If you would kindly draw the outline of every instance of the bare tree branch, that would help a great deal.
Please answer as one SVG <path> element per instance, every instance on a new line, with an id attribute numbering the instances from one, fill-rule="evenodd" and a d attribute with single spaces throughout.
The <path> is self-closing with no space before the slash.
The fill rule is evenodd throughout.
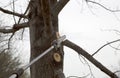
<path id="1" fill-rule="evenodd" d="M 29 26 L 28 22 L 24 22 L 26 23 L 16 24 L 14 25 L 13 28 L 14 29 L 18 30 L 24 28 L 29 27 Z"/>
<path id="2" fill-rule="evenodd" d="M 118 47 L 114 47 L 111 45 L 109 45 L 110 47 L 116 50 L 120 50 L 119 46 L 120 48 L 120 44 L 119 43 Z"/>
<path id="3" fill-rule="evenodd" d="M 23 14 L 16 13 L 8 10 L 6 10 L 0 7 L 0 11 L 2 11 L 4 13 L 14 15 L 22 18 L 26 18 L 28 17 Z"/>
<path id="4" fill-rule="evenodd" d="M 94 1 L 88 0 L 85 1 L 91 3 L 96 4 L 107 10 L 111 12 L 120 12 L 120 10 L 112 10 L 99 3 Z"/>
<path id="5" fill-rule="evenodd" d="M 9 37 L 8 42 L 8 49 L 10 49 L 10 45 L 12 37 L 14 36 L 15 32 L 23 28 L 29 27 L 28 23 L 23 23 L 21 24 L 14 24 L 13 28 L 11 29 L 0 29 L 0 32 L 6 34 L 7 33 L 11 33 L 13 34 Z"/>
<path id="6" fill-rule="evenodd" d="M 25 28 L 23 28 L 21 35 L 21 41 L 23 39 L 24 31 L 25 33 Z"/>
<path id="7" fill-rule="evenodd" d="M 64 45 L 74 50 L 79 54 L 83 55 L 85 58 L 91 62 L 102 71 L 112 78 L 118 78 L 116 74 L 111 71 L 104 66 L 93 57 L 91 56 L 93 55 L 91 55 L 80 47 L 68 40 L 66 40 L 63 42 L 63 46 Z"/>
<path id="8" fill-rule="evenodd" d="M 95 78 L 92 72 L 92 70 L 90 66 L 90 65 L 85 58 L 85 57 L 82 56 L 82 55 L 78 55 L 82 57 L 82 58 L 88 66 L 88 67 L 90 71 L 91 77 Z"/>
<path id="9" fill-rule="evenodd" d="M 97 51 L 92 54 L 92 56 L 93 56 L 98 53 L 101 49 L 110 44 L 120 41 L 120 39 L 116 40 L 115 40 L 105 44 L 98 49 Z"/>
<path id="10" fill-rule="evenodd" d="M 14 31 L 8 40 L 8 49 L 10 49 L 10 45 L 12 37 L 13 37 L 15 33 Z"/>
<path id="11" fill-rule="evenodd" d="M 31 2 L 30 1 L 23 15 L 25 15 L 28 11 L 30 7 Z M 19 24 L 22 18 L 21 16 L 18 21 L 18 25 Z"/>
<path id="12" fill-rule="evenodd" d="M 0 29 L 0 32 L 5 34 L 8 33 L 13 33 L 19 30 L 20 29 L 27 27 L 29 27 L 28 23 L 23 23 L 21 24 L 15 24 L 12 29 Z"/>
<path id="13" fill-rule="evenodd" d="M 13 11 L 15 14 L 15 7 L 14 0 L 13 1 Z M 16 21 L 14 14 L 13 17 L 15 24 L 17 24 Z"/>

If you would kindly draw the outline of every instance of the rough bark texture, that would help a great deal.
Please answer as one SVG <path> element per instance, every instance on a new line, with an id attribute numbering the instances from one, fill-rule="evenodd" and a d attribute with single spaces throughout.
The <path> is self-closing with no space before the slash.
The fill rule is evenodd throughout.
<path id="1" fill-rule="evenodd" d="M 58 30 L 58 17 L 56 16 L 53 17 L 55 18 L 51 18 L 53 20 L 49 23 L 51 24 L 50 26 L 45 23 L 48 19 L 49 20 L 51 19 L 49 18 L 44 18 L 44 14 L 42 13 L 43 11 L 43 6 L 42 8 L 41 10 L 41 5 L 42 7 L 41 2 L 43 1 L 44 3 L 44 0 L 35 0 L 31 0 L 29 15 L 30 34 L 30 39 L 31 51 L 31 55 L 30 59 L 32 60 L 37 56 L 50 47 L 53 40 L 56 39 L 56 33 Z M 35 63 L 35 64 L 30 67 L 31 77 L 32 78 L 64 78 L 62 77 L 58 77 L 58 73 L 60 74 L 62 72 L 63 68 L 63 52 L 62 48 L 63 50 L 62 46 L 61 48 L 57 50 L 53 50 L 53 51 L 46 55 L 41 59 Z M 53 57 L 53 53 L 56 52 L 58 52 L 61 56 L 62 57 L 62 61 L 58 63 L 54 61 Z M 52 8 L 55 4 L 58 1 L 56 0 L 45 0 L 46 1 L 50 1 L 50 8 Z M 47 6 L 44 6 L 45 7 L 47 8 Z M 43 20 L 47 19 L 46 20 L 46 21 Z M 47 13 L 49 13 L 48 11 Z M 51 15 L 50 17 L 52 17 Z"/>

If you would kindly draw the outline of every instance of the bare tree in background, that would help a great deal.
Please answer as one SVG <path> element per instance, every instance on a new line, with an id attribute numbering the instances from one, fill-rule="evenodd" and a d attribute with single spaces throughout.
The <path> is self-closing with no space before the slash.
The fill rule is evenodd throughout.
<path id="1" fill-rule="evenodd" d="M 10 41 L 16 32 L 27 27 L 29 27 L 30 33 L 30 45 L 31 49 L 30 58 L 31 61 L 35 58 L 40 54 L 50 47 L 52 42 L 56 39 L 59 38 L 58 20 L 58 15 L 59 13 L 69 1 L 70 0 L 34 0 L 30 0 L 27 8 L 25 12 L 26 13 L 20 14 L 21 13 L 16 13 L 13 7 L 13 11 L 6 10 L 5 8 L 0 7 L 0 11 L 5 13 L 8 14 L 19 17 L 21 18 L 18 21 L 18 24 L 15 20 L 15 23 L 12 28 L 8 29 L 4 28 L 5 29 L 0 29 L 0 32 L 6 34 L 11 33 L 11 35 L 8 40 L 8 50 L 10 46 Z M 76 45 L 68 40 L 66 40 L 60 48 L 56 50 L 53 50 L 38 61 L 30 67 L 31 78 L 65 78 L 64 74 L 63 73 L 63 62 L 64 58 L 63 45 L 64 45 L 73 49 L 83 56 L 91 62 L 102 71 L 108 75 L 112 78 L 118 78 L 116 74 L 108 69 L 100 63 L 87 52 L 80 47 Z M 120 10 L 113 11 L 115 10 L 111 10 L 96 2 L 88 0 L 86 0 L 86 3 L 90 2 L 98 5 L 112 12 L 116 12 Z M 56 61 L 54 57 L 52 56 L 57 53 L 60 57 L 60 61 Z M 20 21 L 23 18 L 29 20 L 26 22 L 20 23 Z M 14 1 L 11 3 L 14 4 Z M 95 55 L 94 53 L 93 55 Z"/>
<path id="2" fill-rule="evenodd" d="M 7 45 L 9 35 L 5 34 L 7 35 L 5 35 L 1 33 L 0 34 L 0 78 L 8 78 L 11 74 L 11 72 L 13 72 L 19 68 L 22 63 L 21 64 L 20 57 L 13 56 L 13 52 L 12 54 L 11 49 L 8 50 Z M 24 73 L 21 77 L 22 78 L 29 78 L 29 77 L 28 73 Z M 2 20 L 0 20 L 0 24 L 2 24 Z"/>
<path id="3" fill-rule="evenodd" d="M 18 69 L 18 68 L 21 64 L 21 63 L 18 57 L 16 57 L 13 59 L 12 53 L 10 51 L 4 52 L 5 51 L 0 51 L 0 78 L 8 78 L 11 74 L 11 72 L 13 72 Z M 29 78 L 29 77 L 28 73 L 24 73 L 21 77 L 22 78 Z"/>

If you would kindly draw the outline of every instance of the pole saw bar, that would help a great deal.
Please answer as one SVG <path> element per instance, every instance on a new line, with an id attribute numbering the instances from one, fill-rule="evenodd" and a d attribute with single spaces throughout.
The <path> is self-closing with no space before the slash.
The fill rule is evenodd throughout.
<path id="1" fill-rule="evenodd" d="M 19 69 L 13 74 L 8 78 L 18 78 L 23 74 L 25 70 L 35 63 L 37 61 L 43 57 L 45 55 L 55 48 L 55 49 L 60 47 L 61 43 L 65 40 L 66 36 L 64 35 L 62 36 L 61 37 L 57 39 L 52 42 L 52 46 L 46 50 L 41 54 L 31 61 L 30 63 L 23 67 Z"/>
<path id="2" fill-rule="evenodd" d="M 55 48 L 56 49 L 60 47 L 61 43 L 65 40 L 66 36 L 64 34 L 63 36 L 53 41 L 52 44 Z"/>

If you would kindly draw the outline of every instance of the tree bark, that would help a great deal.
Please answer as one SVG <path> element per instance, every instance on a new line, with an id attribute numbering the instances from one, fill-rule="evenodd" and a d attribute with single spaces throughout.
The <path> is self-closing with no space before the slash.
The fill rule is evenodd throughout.
<path id="1" fill-rule="evenodd" d="M 49 7 L 42 5 L 41 4 L 42 1 L 44 2 L 44 0 L 35 0 L 31 0 L 29 15 L 29 19 L 30 33 L 30 39 L 31 51 L 31 55 L 30 60 L 32 60 L 40 54 L 50 47 L 53 40 L 57 38 L 56 32 L 58 32 L 58 16 L 54 16 L 54 18 L 51 13 L 51 15 L 51 16 L 50 15 L 50 14 L 43 14 L 43 8 L 47 9 Z M 59 49 L 51 51 L 51 52 L 46 55 L 41 59 L 34 64 L 30 67 L 31 78 L 64 78 L 64 76 L 62 72 L 63 70 L 63 58 L 64 52 L 63 54 L 63 49 L 61 46 Z M 54 53 L 58 53 L 60 55 L 61 59 L 61 61 L 60 62 L 56 62 L 53 57 Z M 52 8 L 57 2 L 57 0 L 49 0 L 45 0 L 46 2 L 48 1 L 48 4 L 50 1 L 50 8 Z M 48 16 L 45 15 L 49 15 L 50 16 L 48 17 L 53 17 L 52 18 L 45 18 Z M 50 21 L 48 20 L 53 20 L 51 22 Z M 46 21 L 49 21 L 50 23 L 49 23 Z M 49 13 L 51 12 L 46 12 Z M 46 22 L 47 22 L 46 24 L 45 22 Z M 50 27 L 51 26 L 53 27 Z"/>

